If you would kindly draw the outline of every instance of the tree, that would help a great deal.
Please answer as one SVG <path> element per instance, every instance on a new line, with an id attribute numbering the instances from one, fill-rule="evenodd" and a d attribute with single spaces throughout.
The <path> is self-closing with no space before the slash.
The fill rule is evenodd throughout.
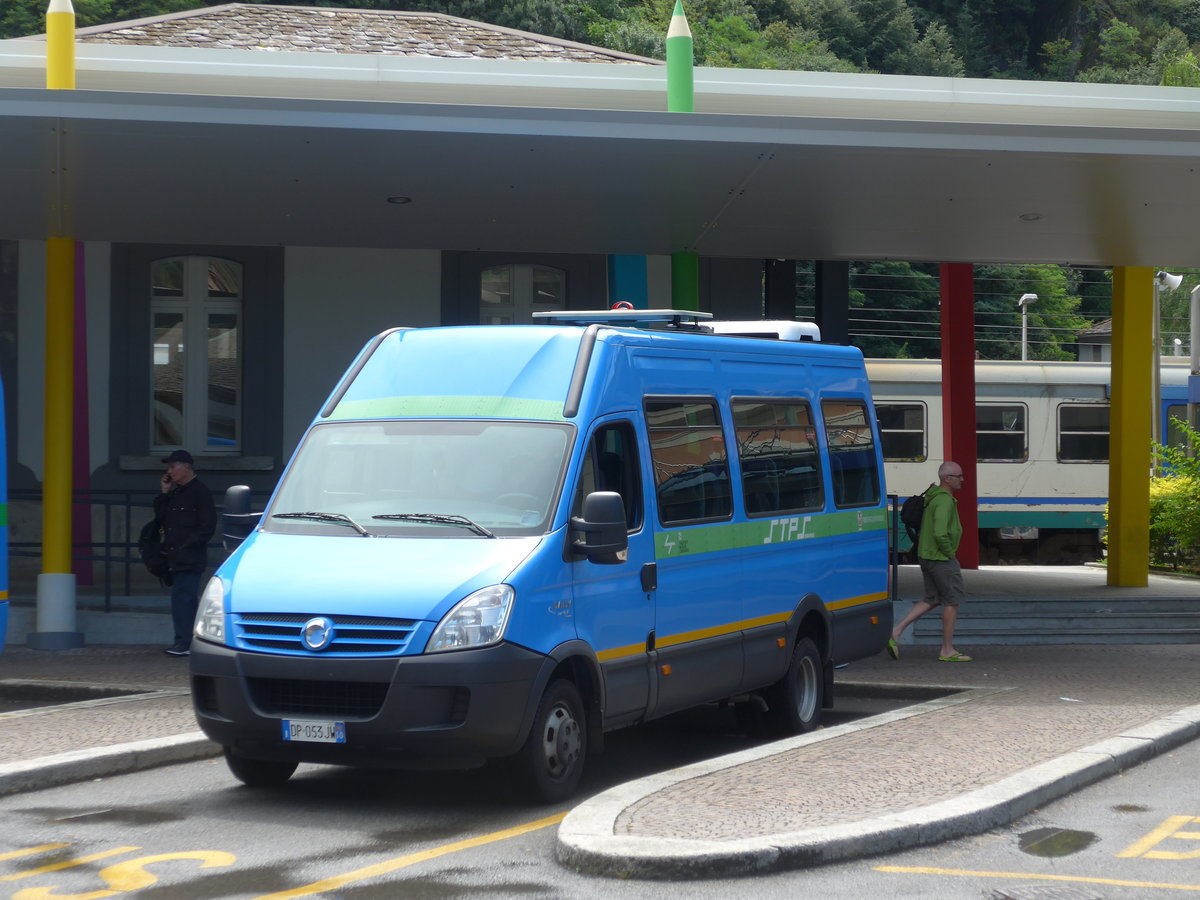
<path id="1" fill-rule="evenodd" d="M 172 13 L 207 5 L 197 0 L 76 0 L 73 4 L 78 28 Z M 0 39 L 31 35 L 44 33 L 47 0 L 6 0 L 0 7 Z"/>
<path id="2" fill-rule="evenodd" d="M 1080 301 L 1067 270 L 1057 265 L 977 266 L 975 273 L 976 346 L 983 357 L 990 359 L 1020 359 L 1021 312 L 1016 302 L 1023 293 L 1036 293 L 1039 299 L 1028 308 L 1029 359 L 1066 360 L 1075 359 L 1074 346 L 1077 335 L 1090 324 L 1079 312 Z"/>
<path id="3" fill-rule="evenodd" d="M 913 49 L 907 68 L 909 74 L 960 77 L 965 74 L 965 63 L 955 50 L 949 33 L 945 26 L 940 23 L 933 23 L 926 30 L 925 34 Z"/>
<path id="4" fill-rule="evenodd" d="M 1039 54 L 1043 60 L 1042 68 L 1045 79 L 1060 81 L 1071 81 L 1079 65 L 1081 57 L 1080 51 L 1074 48 L 1070 40 L 1065 37 L 1043 44 Z"/>
<path id="5" fill-rule="evenodd" d="M 940 293 L 936 266 L 887 261 L 855 263 L 851 268 L 850 287 L 850 329 L 854 343 L 866 356 L 931 358 L 940 355 L 939 304 Z"/>

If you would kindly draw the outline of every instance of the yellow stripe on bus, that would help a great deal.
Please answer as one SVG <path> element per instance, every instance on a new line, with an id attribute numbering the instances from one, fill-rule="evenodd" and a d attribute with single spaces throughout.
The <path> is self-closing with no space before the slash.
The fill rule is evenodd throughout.
<path id="1" fill-rule="evenodd" d="M 847 599 L 826 604 L 826 608 L 830 610 L 839 610 L 867 604 L 882 601 L 888 598 L 888 593 L 884 591 Z"/>
<path id="2" fill-rule="evenodd" d="M 658 636 L 655 642 L 657 648 L 669 647 L 709 638 L 718 637 L 749 629 L 777 624 L 787 621 L 793 614 L 792 610 L 784 613 L 778 613 L 667 636 Z M 840 610 L 882 601 L 887 599 L 888 593 L 884 591 L 845 599 L 826 604 L 827 610 Z M 638 655 L 645 652 L 645 644 L 637 644 L 607 649 L 597 653 L 597 658 L 601 663 Z"/>

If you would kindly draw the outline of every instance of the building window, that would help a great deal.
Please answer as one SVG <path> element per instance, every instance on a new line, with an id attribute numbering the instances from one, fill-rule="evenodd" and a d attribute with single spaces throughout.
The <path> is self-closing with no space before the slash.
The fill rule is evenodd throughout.
<path id="1" fill-rule="evenodd" d="M 660 521 L 665 524 L 677 524 L 730 518 L 732 510 L 728 460 L 723 432 L 715 401 L 704 399 L 682 400 L 647 400 L 645 405 Z"/>
<path id="2" fill-rule="evenodd" d="M 535 264 L 507 264 L 484 269 L 481 276 L 480 309 L 479 318 L 481 325 L 526 324 L 531 321 L 533 312 L 561 310 L 565 308 L 566 272 L 561 269 Z"/>
<path id="3" fill-rule="evenodd" d="M 154 452 L 181 446 L 207 454 L 241 450 L 241 416 L 242 384 L 240 330 L 242 311 L 243 272 L 241 264 L 217 258 L 190 256 L 156 260 L 151 267 L 151 444 Z"/>
<path id="4" fill-rule="evenodd" d="M 822 403 L 835 505 L 840 508 L 877 505 L 880 499 L 878 457 L 865 403 L 857 400 L 833 400 Z"/>
<path id="5" fill-rule="evenodd" d="M 880 431 L 881 448 L 885 460 L 892 462 L 924 462 L 927 458 L 926 435 L 926 409 L 924 403 L 877 403 L 875 408 Z"/>
<path id="6" fill-rule="evenodd" d="M 734 399 L 731 404 L 741 470 L 745 506 L 748 516 L 771 515 L 819 509 L 823 506 L 822 475 L 815 428 L 809 405 L 801 400 L 776 400 Z"/>
<path id="7" fill-rule="evenodd" d="M 1100 463 L 1107 462 L 1109 457 L 1109 407 L 1105 405 L 1078 405 L 1064 404 L 1059 407 L 1058 461 Z"/>
<path id="8" fill-rule="evenodd" d="M 976 410 L 977 438 L 977 462 L 1025 462 L 1027 458 L 1026 425 L 1026 409 L 1024 405 L 977 405 Z"/>

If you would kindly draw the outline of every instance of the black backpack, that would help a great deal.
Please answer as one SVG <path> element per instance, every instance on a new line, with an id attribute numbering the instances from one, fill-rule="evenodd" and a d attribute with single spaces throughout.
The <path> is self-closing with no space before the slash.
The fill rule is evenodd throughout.
<path id="1" fill-rule="evenodd" d="M 914 547 L 918 544 L 919 534 L 925 507 L 925 492 L 914 495 L 905 500 L 900 509 L 900 518 Z"/>
<path id="2" fill-rule="evenodd" d="M 149 572 L 161 580 L 166 579 L 169 575 L 169 568 L 163 543 L 163 533 L 160 520 L 155 518 L 147 522 L 141 530 L 138 541 L 138 550 L 143 563 Z"/>

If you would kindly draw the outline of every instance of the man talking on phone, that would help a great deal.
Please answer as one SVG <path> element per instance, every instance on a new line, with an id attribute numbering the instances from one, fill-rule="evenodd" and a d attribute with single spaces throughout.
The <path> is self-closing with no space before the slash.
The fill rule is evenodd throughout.
<path id="1" fill-rule="evenodd" d="M 170 656 L 181 657 L 189 655 L 194 623 L 198 608 L 200 579 L 207 565 L 207 545 L 215 533 L 217 520 L 214 502 L 210 490 L 195 476 L 193 456 L 187 451 L 179 448 L 162 460 L 167 467 L 160 479 L 160 495 L 154 498 L 155 515 L 161 524 L 164 536 L 163 543 L 171 579 L 171 605 L 174 630 L 174 643 L 163 651 Z"/>

